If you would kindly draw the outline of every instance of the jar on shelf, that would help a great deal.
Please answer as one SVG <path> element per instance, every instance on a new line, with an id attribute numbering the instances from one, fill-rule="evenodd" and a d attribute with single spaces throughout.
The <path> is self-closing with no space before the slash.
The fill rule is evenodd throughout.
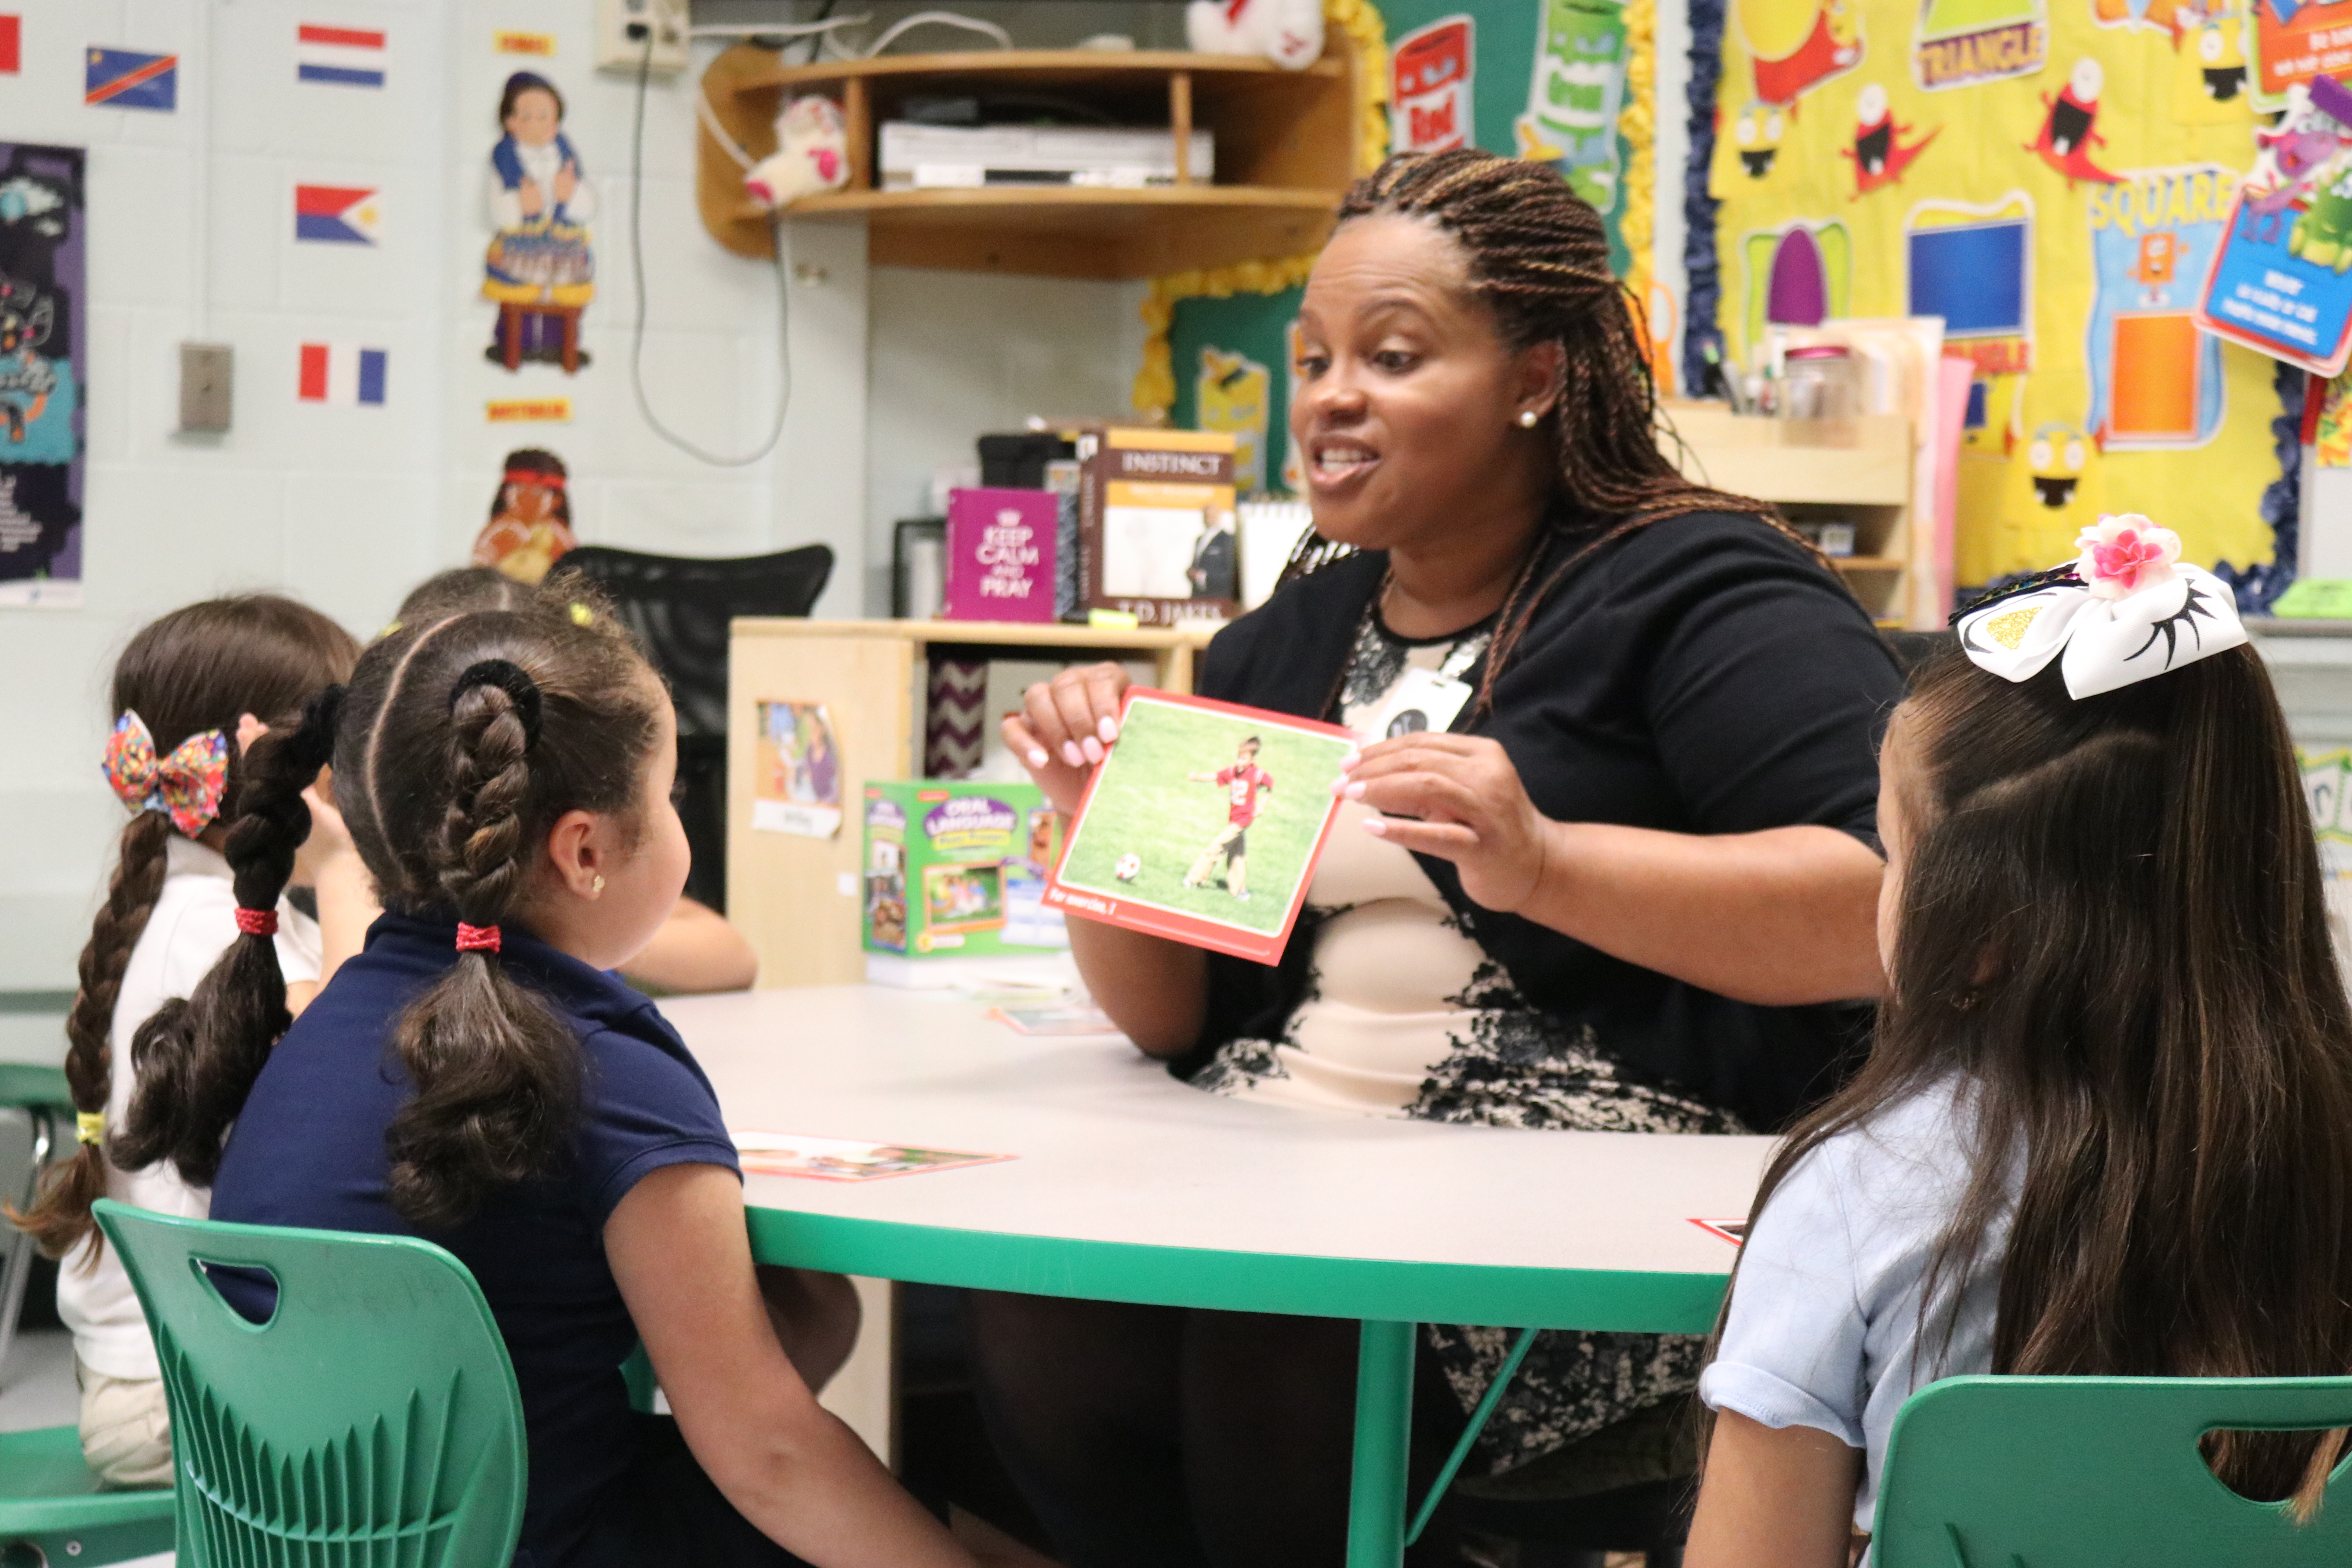
<path id="1" fill-rule="evenodd" d="M 1789 349 L 1785 353 L 1780 411 L 1782 417 L 1806 419 L 1843 419 L 1854 417 L 1860 411 L 1859 369 L 1846 345 L 1814 344 Z"/>

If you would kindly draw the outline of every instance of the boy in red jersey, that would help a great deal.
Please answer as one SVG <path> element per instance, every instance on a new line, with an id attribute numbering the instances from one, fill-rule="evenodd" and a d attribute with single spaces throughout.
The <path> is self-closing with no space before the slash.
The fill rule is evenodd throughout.
<path id="1" fill-rule="evenodd" d="M 1240 743 L 1234 764 L 1213 773 L 1196 772 L 1187 773 L 1188 782 L 1211 783 L 1226 789 L 1229 805 L 1228 821 L 1182 879 L 1186 888 L 1206 884 L 1220 858 L 1226 862 L 1226 886 L 1237 900 L 1247 900 L 1245 861 L 1245 832 L 1258 812 L 1257 794 L 1261 789 L 1270 794 L 1275 786 L 1271 776 L 1255 764 L 1261 742 L 1255 735 Z"/>

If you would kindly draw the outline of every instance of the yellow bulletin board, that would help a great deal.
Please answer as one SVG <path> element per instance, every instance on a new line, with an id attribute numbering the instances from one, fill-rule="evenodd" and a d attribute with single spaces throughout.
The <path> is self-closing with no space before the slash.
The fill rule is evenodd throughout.
<path id="1" fill-rule="evenodd" d="M 2261 498 L 2280 472 L 2271 425 L 2282 411 L 2272 360 L 2196 331 L 2189 322 L 2239 179 L 2255 159 L 2241 0 L 2218 0 L 2210 12 L 2165 0 L 1728 0 L 1708 188 L 1717 200 L 1717 322 L 1732 354 L 1744 361 L 1769 322 L 1825 307 L 1832 316 L 1943 315 L 1948 349 L 1976 364 L 1958 481 L 1956 577 L 1964 585 L 2046 566 L 2073 553 L 2075 533 L 2103 512 L 2142 511 L 2180 532 L 2189 559 L 2249 566 L 2273 556 Z"/>

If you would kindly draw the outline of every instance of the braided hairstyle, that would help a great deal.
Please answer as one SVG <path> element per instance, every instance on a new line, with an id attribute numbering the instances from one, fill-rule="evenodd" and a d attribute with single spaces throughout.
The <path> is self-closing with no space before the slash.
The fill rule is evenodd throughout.
<path id="1" fill-rule="evenodd" d="M 643 774 L 660 737 L 661 683 L 620 623 L 578 583 L 532 595 L 520 608 L 472 610 L 404 622 L 363 656 L 345 699 L 336 745 L 338 795 L 357 849 L 391 910 L 500 926 L 524 914 L 556 819 L 574 809 L 639 818 Z M 456 952 L 452 967 L 395 1021 L 393 1048 L 414 1090 L 386 1131 L 393 1205 L 420 1229 L 448 1228 L 470 1215 L 492 1190 L 551 1170 L 567 1152 L 578 1121 L 579 1047 L 568 1025 L 537 993 L 513 978 L 495 951 Z"/>
<path id="2" fill-rule="evenodd" d="M 312 692 L 347 674 L 358 655 L 358 646 L 339 626 L 309 607 L 278 595 L 254 595 L 205 601 L 168 613 L 136 633 L 117 660 L 110 684 L 109 719 L 135 710 L 145 723 L 160 753 L 167 753 L 191 736 L 215 728 L 233 736 L 242 714 L 290 715 Z M 67 1021 L 66 1074 L 77 1110 L 104 1116 L 111 1095 L 113 1062 L 110 1043 L 118 995 L 131 956 L 164 886 L 172 824 L 163 813 L 142 811 L 123 827 L 107 895 L 79 959 L 77 994 Z M 83 1141 L 71 1158 L 56 1164 L 29 1211 L 5 1210 L 48 1257 L 60 1258 L 86 1243 L 93 1264 L 101 1242 L 89 1206 L 106 1191 L 106 1157 L 99 1143 Z M 232 800 L 248 771 L 231 748 L 228 798 Z M 119 1134 L 113 1152 L 119 1165 L 136 1166 L 124 1159 Z"/>
<path id="3" fill-rule="evenodd" d="M 1826 561 L 1767 503 L 1692 483 L 1657 447 L 1662 417 L 1641 327 L 1624 286 L 1612 270 L 1602 219 L 1551 166 L 1468 149 L 1393 155 L 1349 191 L 1339 220 L 1396 215 L 1435 224 L 1463 247 L 1473 294 L 1492 310 L 1503 341 L 1514 352 L 1554 341 L 1564 349 L 1558 393 L 1545 419 L 1556 457 L 1557 503 L 1548 514 L 1547 535 L 1529 554 L 1499 614 L 1475 711 L 1487 711 L 1495 681 L 1541 605 L 1586 557 L 1624 535 L 1664 519 L 1703 510 L 1749 513 L 1791 540 L 1836 580 Z M 1311 552 L 1328 543 L 1311 537 L 1303 549 Z"/>
<path id="4" fill-rule="evenodd" d="M 216 1173 L 226 1135 L 277 1040 L 292 1022 L 274 934 L 241 924 L 239 935 L 185 999 L 172 999 L 138 1027 L 130 1047 L 138 1079 L 125 1125 L 112 1146 L 117 1163 L 134 1170 L 168 1159 L 191 1185 L 209 1187 Z M 297 721 L 257 736 L 247 752 L 236 812 L 224 846 L 239 909 L 274 911 L 294 871 L 297 852 L 309 836 L 313 819 L 302 795 L 329 763 L 342 687 L 333 684 L 313 695 Z"/>

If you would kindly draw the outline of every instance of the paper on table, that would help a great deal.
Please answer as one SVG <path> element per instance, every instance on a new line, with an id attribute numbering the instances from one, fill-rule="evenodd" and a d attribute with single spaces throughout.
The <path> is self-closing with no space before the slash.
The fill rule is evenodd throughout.
<path id="1" fill-rule="evenodd" d="M 759 1130 L 735 1130 L 730 1132 L 745 1173 L 832 1181 L 862 1181 L 1011 1160 L 1015 1156 L 933 1150 L 860 1141 L 799 1135 Z"/>
<path id="2" fill-rule="evenodd" d="M 1090 1005 L 991 1007 L 990 1016 L 1024 1036 L 1100 1036 L 1119 1034 L 1117 1026 L 1097 1007 Z"/>

